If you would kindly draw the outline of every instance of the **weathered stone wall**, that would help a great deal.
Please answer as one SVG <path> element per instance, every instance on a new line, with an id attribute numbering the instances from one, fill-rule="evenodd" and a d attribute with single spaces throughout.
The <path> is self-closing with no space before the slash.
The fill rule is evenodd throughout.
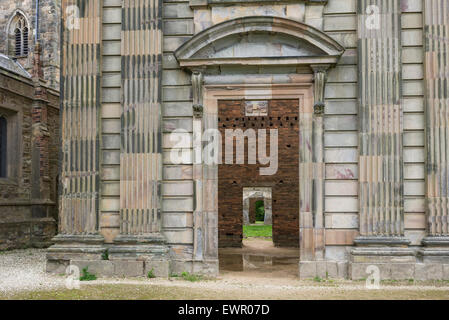
<path id="1" fill-rule="evenodd" d="M 178 164 L 172 164 L 168 153 L 177 141 L 171 141 L 169 134 L 177 128 L 186 130 L 188 136 L 191 137 L 192 129 L 192 90 L 190 77 L 187 72 L 181 71 L 173 52 L 193 35 L 193 12 L 189 5 L 189 1 L 177 1 L 163 0 L 163 25 L 164 29 L 163 52 L 162 97 L 163 101 L 162 112 L 163 119 L 162 124 L 164 138 L 162 145 L 164 153 L 163 161 L 164 165 L 163 170 L 163 229 L 171 250 L 171 257 L 176 261 L 173 265 L 175 272 L 181 271 L 185 268 L 182 261 L 188 261 L 192 260 L 193 244 L 193 185 L 191 147 L 191 139 L 186 139 L 185 145 L 178 144 L 178 148 L 185 148 L 191 155 Z"/>
<path id="2" fill-rule="evenodd" d="M 47 100 L 42 106 L 47 115 L 47 126 L 37 126 L 36 120 L 33 116 L 35 103 L 35 88 L 31 79 L 23 78 L 4 70 L 0 68 L 0 113 L 9 114 L 8 121 L 12 122 L 17 130 L 8 130 L 8 152 L 14 152 L 14 163 L 8 163 L 10 167 L 15 166 L 17 170 L 9 171 L 7 178 L 0 178 L 0 250 L 33 246 L 41 247 L 51 245 L 51 239 L 56 233 L 56 229 L 58 216 L 56 208 L 57 194 L 56 190 L 57 186 L 59 139 L 59 98 L 56 91 L 49 90 Z M 38 155 L 33 149 L 33 141 L 38 141 L 42 137 L 49 137 L 48 145 L 41 143 L 41 148 Z M 46 190 L 50 191 L 38 197 L 35 196 L 33 190 Z M 46 174 L 42 178 L 45 182 L 35 178 L 37 168 L 37 175 Z"/>
<path id="3" fill-rule="evenodd" d="M 325 218 L 326 238 L 325 259 L 330 260 L 347 260 L 348 251 L 357 232 L 359 224 L 358 213 L 358 125 L 357 84 L 357 0 L 340 1 L 330 0 L 324 8 L 323 17 L 323 31 L 344 46 L 346 51 L 337 66 L 329 71 L 325 92 L 324 140 L 326 168 L 325 166 Z"/>
<path id="4" fill-rule="evenodd" d="M 170 250 L 172 272 L 178 273 L 195 264 L 193 252 L 200 256 L 202 217 L 193 213 L 198 211 L 198 192 L 197 177 L 203 173 L 194 171 L 192 144 L 193 124 L 201 122 L 193 119 L 192 100 L 192 79 L 190 73 L 181 69 L 173 52 L 196 34 L 216 24 L 235 18 L 255 15 L 283 17 L 312 26 L 338 41 L 346 50 L 336 66 L 329 69 L 325 89 L 325 115 L 313 115 L 313 126 L 320 126 L 322 118 L 324 123 L 324 232 L 320 229 L 308 239 L 321 243 L 313 248 L 313 259 L 321 261 L 321 265 L 314 261 L 303 268 L 303 275 L 324 275 L 327 268 L 335 267 L 339 276 L 346 276 L 355 242 L 366 226 L 378 228 L 374 222 L 365 223 L 365 212 L 385 213 L 388 205 L 371 202 L 369 206 L 364 207 L 360 189 L 364 183 L 374 190 L 387 190 L 387 183 L 393 183 L 392 197 L 405 196 L 393 204 L 399 215 L 392 220 L 382 220 L 390 227 L 399 229 L 394 236 L 412 245 L 407 252 L 411 268 L 414 268 L 414 251 L 426 234 L 426 199 L 425 180 L 426 152 L 424 98 L 424 52 L 436 54 L 437 50 L 423 47 L 423 20 L 424 8 L 422 0 L 379 0 L 277 1 L 233 1 L 162 0 L 163 25 L 161 98 L 163 167 L 162 172 L 162 231 Z M 126 103 L 124 83 L 129 80 L 122 77 L 129 71 L 122 68 L 123 52 L 127 50 L 122 33 L 127 27 L 122 24 L 122 0 L 103 0 L 101 63 L 101 142 L 100 226 L 106 245 L 112 245 L 120 230 L 124 197 L 120 190 L 124 170 L 120 138 L 129 133 L 121 120 Z M 290 77 L 323 75 L 310 66 L 292 67 L 222 66 L 206 70 L 213 73 L 214 83 L 224 83 L 230 79 L 236 83 L 249 74 L 257 81 L 266 76 L 283 80 Z M 402 100 L 391 99 L 391 95 L 377 95 L 374 102 L 364 98 L 369 92 L 362 87 L 366 84 L 380 85 L 386 82 L 369 78 L 370 73 L 376 73 L 380 77 L 389 75 L 387 58 L 393 57 L 376 47 L 371 51 L 362 45 L 378 40 L 394 53 L 397 81 L 392 81 L 386 91 L 395 93 Z M 393 43 L 400 39 L 399 45 L 390 46 L 381 33 L 368 31 L 364 26 L 366 15 L 362 8 L 374 3 L 382 8 L 381 22 L 392 28 L 387 33 Z M 241 236 L 242 190 L 234 191 L 234 195 L 217 197 L 222 206 L 235 206 L 239 218 L 231 217 L 228 222 L 239 241 Z M 320 204 L 321 167 L 306 172 L 314 183 L 313 208 L 307 207 L 302 218 L 307 219 L 309 214 L 321 213 Z M 375 152 L 362 150 L 365 146 L 374 148 L 384 134 L 403 144 L 398 149 Z M 298 241 L 296 232 L 299 218 L 298 212 L 283 223 L 294 237 L 287 239 L 275 238 L 276 243 Z M 381 174 L 374 159 L 385 161 L 383 165 L 397 175 L 374 185 Z M 171 151 L 185 151 L 182 163 L 175 163 L 170 156 Z M 379 126 L 370 124 L 369 131 L 363 119 L 379 118 Z M 433 29 L 437 19 L 431 17 L 438 14 L 432 11 L 426 16 Z M 303 160 L 308 165 L 321 166 L 321 159 Z M 276 224 L 276 204 L 273 203 L 274 235 L 278 230 Z M 381 99 L 386 98 L 394 110 L 385 109 Z M 443 1 L 435 1 L 434 10 L 443 9 Z M 354 275 L 361 276 L 364 270 L 353 268 Z M 321 144 L 315 140 L 307 147 L 314 148 Z M 287 152 L 284 157 L 297 156 L 298 152 Z M 433 224 L 437 226 L 444 222 L 435 217 Z M 430 180 L 428 184 L 431 189 L 439 187 Z M 364 259 L 364 255 L 353 258 L 357 263 Z M 385 125 L 387 119 L 393 121 L 391 128 Z M 436 138 L 428 135 L 427 139 L 433 143 Z M 220 235 L 227 234 L 221 224 Z M 170 134 L 182 128 L 184 133 Z M 232 169 L 227 178 L 237 173 Z M 430 122 L 432 131 L 438 127 Z M 319 151 L 312 155 L 322 158 Z M 379 63 L 379 69 L 369 69 Z M 443 190 L 427 190 L 427 194 L 438 191 Z M 429 55 L 427 62 L 431 63 L 433 57 Z M 256 173 L 245 177 L 257 177 Z M 446 148 L 440 143 L 437 148 Z M 436 156 L 438 149 L 430 157 Z M 374 191 L 373 199 L 378 196 Z"/>
<path id="5" fill-rule="evenodd" d="M 424 79 L 424 55 L 423 32 L 423 1 L 419 0 L 402 1 L 402 11 L 401 20 L 402 30 L 401 34 L 402 40 L 402 70 L 403 116 L 404 136 L 403 140 L 404 176 L 404 219 L 405 237 L 411 241 L 410 246 L 419 246 L 426 233 L 425 182 L 425 161 L 426 157 L 425 146 L 425 130 L 424 97 L 425 88 Z"/>
<path id="6" fill-rule="evenodd" d="M 60 10 L 61 0 L 40 0 L 39 38 L 41 43 L 44 78 L 48 83 L 51 88 L 59 90 L 59 84 L 60 40 L 59 36 L 60 30 Z M 20 61 L 29 72 L 32 68 L 32 59 L 34 47 L 34 36 L 36 28 L 35 0 L 5 0 L 0 2 L 0 53 L 7 55 L 11 52 L 8 47 L 11 43 L 8 44 L 8 37 L 7 33 L 8 23 L 18 9 L 22 11 L 25 15 L 30 24 L 29 41 L 30 54 L 27 59 L 20 59 Z"/>
<path id="7" fill-rule="evenodd" d="M 102 134 L 101 157 L 102 163 L 101 184 L 102 196 L 100 208 L 101 212 L 100 221 L 102 228 L 102 233 L 107 243 L 111 243 L 113 239 L 120 231 L 119 227 L 120 189 L 120 163 L 121 103 L 121 31 L 122 27 L 121 23 L 122 5 L 122 0 L 107 0 L 103 2 L 103 11 L 102 32 L 103 36 L 102 67 L 103 78 L 102 83 L 102 97 L 101 112 Z"/>

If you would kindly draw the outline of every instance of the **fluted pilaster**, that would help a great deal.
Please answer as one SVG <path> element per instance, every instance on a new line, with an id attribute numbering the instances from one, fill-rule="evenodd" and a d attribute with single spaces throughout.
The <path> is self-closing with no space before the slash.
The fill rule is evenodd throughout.
<path id="1" fill-rule="evenodd" d="M 360 231 L 361 237 L 356 241 L 362 241 L 366 237 L 398 238 L 404 236 L 402 146 L 402 135 L 403 131 L 402 120 L 401 91 L 401 39 L 400 0 L 359 0 L 359 27 L 358 31 L 359 73 L 359 116 L 360 120 L 359 149 L 360 190 L 359 197 L 360 223 Z"/>
<path id="2" fill-rule="evenodd" d="M 59 235 L 94 235 L 99 233 L 99 194 L 100 182 L 99 178 L 100 166 L 99 152 L 100 116 L 100 64 L 101 20 L 102 13 L 100 1 L 92 0 L 77 0 L 75 1 L 63 1 L 62 9 L 65 14 L 63 21 L 62 45 L 61 90 L 62 99 L 61 108 L 61 138 L 62 142 L 61 161 L 60 214 Z M 70 5 L 72 9 L 67 10 Z"/>
<path id="3" fill-rule="evenodd" d="M 122 122 L 120 168 L 120 236 L 115 240 L 135 238 L 157 238 L 161 228 L 161 190 L 162 168 L 161 132 L 161 88 L 160 84 L 162 69 L 162 33 L 161 29 L 162 19 L 162 9 L 160 0 L 145 0 L 141 1 L 123 0 L 122 5 Z"/>
<path id="4" fill-rule="evenodd" d="M 425 40 L 426 110 L 427 158 L 427 201 L 428 235 L 432 237 L 439 236 L 448 237 L 449 244 L 449 118 L 449 31 L 449 3 L 445 0 L 425 0 L 424 4 Z"/>

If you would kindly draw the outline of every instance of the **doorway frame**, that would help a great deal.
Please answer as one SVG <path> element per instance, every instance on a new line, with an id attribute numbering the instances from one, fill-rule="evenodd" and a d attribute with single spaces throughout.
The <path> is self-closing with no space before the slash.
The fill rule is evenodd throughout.
<path id="1" fill-rule="evenodd" d="M 203 160 L 203 148 L 202 133 L 208 129 L 218 129 L 218 100 L 254 100 L 299 99 L 299 164 L 298 173 L 299 195 L 299 239 L 300 261 L 314 261 L 323 257 L 324 249 L 324 200 L 323 196 L 324 180 L 324 167 L 322 133 L 322 116 L 316 116 L 316 111 L 314 107 L 316 94 L 315 95 L 314 74 L 296 74 L 291 76 L 290 83 L 273 83 L 273 78 L 269 77 L 266 82 L 260 79 L 255 83 L 233 83 L 223 84 L 223 78 L 220 84 L 214 83 L 214 77 L 206 78 L 201 87 L 203 111 L 200 117 L 193 117 L 193 177 L 195 189 L 194 196 L 194 250 L 193 254 L 196 261 L 205 263 L 218 260 L 218 164 L 206 164 Z"/>

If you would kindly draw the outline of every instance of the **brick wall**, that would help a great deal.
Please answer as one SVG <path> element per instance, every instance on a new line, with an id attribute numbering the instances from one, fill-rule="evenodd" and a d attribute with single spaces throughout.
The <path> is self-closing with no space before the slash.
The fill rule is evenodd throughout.
<path id="1" fill-rule="evenodd" d="M 256 129 L 278 129 L 278 172 L 274 175 L 262 177 L 259 173 L 260 164 L 248 165 L 247 143 L 245 143 L 245 164 L 224 164 L 224 151 L 223 155 L 223 164 L 219 165 L 218 174 L 218 183 L 219 247 L 241 247 L 243 215 L 243 187 L 272 187 L 273 227 L 273 241 L 276 246 L 299 246 L 299 223 L 298 219 L 299 205 L 298 173 L 299 155 L 299 108 L 297 100 L 270 100 L 268 107 L 268 116 L 250 117 L 245 116 L 244 101 L 219 101 L 219 129 L 222 135 L 223 151 L 225 142 L 225 129 L 240 129 L 244 131 L 249 128 Z M 267 134 L 267 152 L 269 155 L 269 134 Z"/>

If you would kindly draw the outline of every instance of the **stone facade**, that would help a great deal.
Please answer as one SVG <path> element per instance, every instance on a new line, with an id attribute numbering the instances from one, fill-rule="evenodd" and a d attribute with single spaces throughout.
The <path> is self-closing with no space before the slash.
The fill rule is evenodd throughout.
<path id="1" fill-rule="evenodd" d="M 299 206 L 288 223 L 298 228 L 299 277 L 329 276 L 333 277 L 366 278 L 367 265 L 378 265 L 382 278 L 448 279 L 449 252 L 447 174 L 448 151 L 447 60 L 449 49 L 447 34 L 449 11 L 446 0 L 290 0 L 276 2 L 261 0 L 147 0 L 136 3 L 128 0 L 62 1 L 63 13 L 69 5 L 79 6 L 80 30 L 63 29 L 62 77 L 63 81 L 63 164 L 61 176 L 60 218 L 63 223 L 48 256 L 48 271 L 59 272 L 70 263 L 81 265 L 90 263 L 113 273 L 141 274 L 149 268 L 157 268 L 159 276 L 184 271 L 216 274 L 218 270 L 218 251 L 220 227 L 220 167 L 206 161 L 202 152 L 201 134 L 206 130 L 219 128 L 219 119 L 226 118 L 223 101 L 267 100 L 272 101 L 294 99 L 298 103 L 296 152 L 283 154 L 299 160 L 292 176 Z M 239 190 L 236 205 L 236 216 L 242 217 L 242 194 Z M 71 130 L 74 121 L 79 121 L 86 130 Z M 101 252 L 110 251 L 110 261 L 101 261 Z M 183 155 L 181 161 L 173 161 L 173 151 Z M 77 88 L 83 88 L 85 95 L 77 99 Z M 257 108 L 257 117 L 262 117 L 266 111 Z M 85 117 L 79 118 L 78 108 L 83 108 Z M 82 56 L 81 51 L 80 46 L 92 54 Z M 87 67 L 78 70 L 74 60 Z M 63 22 L 74 17 L 65 14 Z M 273 185 L 273 200 L 278 189 Z M 85 83 L 79 75 L 91 80 Z M 276 212 L 273 202 L 274 225 Z"/>
<path id="2" fill-rule="evenodd" d="M 59 91 L 60 40 L 59 36 L 60 32 L 60 20 L 61 0 L 39 0 L 39 23 L 38 34 L 40 43 L 42 50 L 42 66 L 44 75 L 43 78 L 47 83 L 45 84 L 51 88 Z M 35 43 L 36 25 L 36 0 L 6 0 L 0 2 L 0 53 L 4 54 L 12 58 L 16 58 L 14 52 L 14 31 L 12 27 L 13 20 L 16 14 L 23 14 L 30 30 L 28 39 L 29 47 L 29 54 L 19 57 L 18 61 L 24 66 L 27 71 L 31 72 L 33 65 L 33 56 Z"/>
<path id="3" fill-rule="evenodd" d="M 56 205 L 57 201 L 57 185 L 59 142 L 59 92 L 44 86 L 44 82 L 30 75 L 16 62 L 0 54 L 0 116 L 6 118 L 7 127 L 6 134 L 6 151 L 2 147 L 2 152 L 6 152 L 6 174 L 0 178 L 0 250 L 28 247 L 46 247 L 50 245 L 52 237 L 56 234 L 58 217 Z"/>

